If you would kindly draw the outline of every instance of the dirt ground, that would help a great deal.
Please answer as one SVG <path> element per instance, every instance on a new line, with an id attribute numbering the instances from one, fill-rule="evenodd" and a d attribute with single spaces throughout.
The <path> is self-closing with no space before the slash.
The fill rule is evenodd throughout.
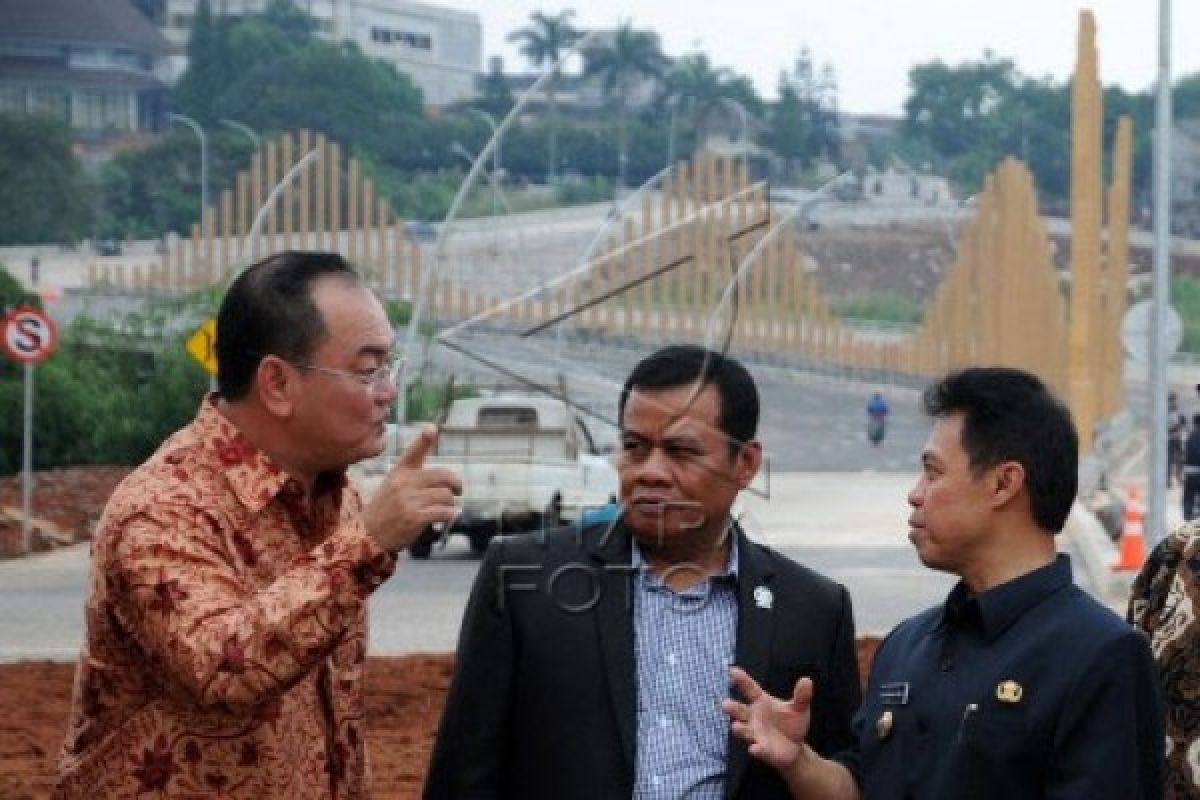
<path id="1" fill-rule="evenodd" d="M 373 796 L 381 800 L 418 798 L 454 662 L 451 653 L 370 659 L 367 680 L 368 745 L 373 777 Z M 48 662 L 27 662 L 0 666 L 0 708 L 6 709 L 0 720 L 0 800 L 41 800 L 49 795 L 69 707 L 74 665 Z M 864 674 L 877 641 L 867 639 L 859 642 L 860 671 Z"/>
<path id="2" fill-rule="evenodd" d="M 370 658 L 367 677 L 368 744 L 373 774 L 373 796 L 382 800 L 418 798 L 453 666 L 453 653 Z M 39 800 L 48 797 L 66 725 L 75 665 L 40 661 L 0 665 L 0 796 L 0 800 Z M 121 468 L 74 468 L 38 473 L 34 509 L 46 534 L 38 536 L 39 549 L 89 538 L 108 495 L 129 470 Z M 16 478 L 0 478 L 0 543 L 16 543 L 20 525 L 3 516 L 5 508 L 20 511 L 20 484 Z M 867 639 L 859 641 L 860 671 L 864 676 L 878 641 Z"/>
<path id="3" fill-rule="evenodd" d="M 33 550 L 39 551 L 88 539 L 96 526 L 108 497 L 117 484 L 131 471 L 125 467 L 74 467 L 35 472 L 32 500 L 33 514 Z M 11 556 L 21 551 L 21 482 L 18 476 L 0 477 L 0 558 Z"/>

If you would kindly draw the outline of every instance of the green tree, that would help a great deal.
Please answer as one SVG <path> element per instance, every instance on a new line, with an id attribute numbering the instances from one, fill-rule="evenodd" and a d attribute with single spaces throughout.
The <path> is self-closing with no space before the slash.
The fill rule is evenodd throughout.
<path id="1" fill-rule="evenodd" d="M 489 70 L 482 82 L 480 97 L 473 101 L 473 106 L 490 114 L 498 120 L 503 119 L 511 110 L 515 103 L 514 97 L 503 70 L 503 60 L 494 57 L 491 62 Z"/>
<path id="2" fill-rule="evenodd" d="M 1070 151 L 1070 89 L 1049 79 L 1034 80 L 1020 74 L 1011 61 L 985 53 L 984 59 L 952 67 L 939 62 L 915 66 L 910 73 L 911 94 L 906 104 L 904 136 L 918 146 L 911 149 L 931 154 L 934 167 L 942 171 L 965 192 L 977 191 L 986 175 L 1006 156 L 1018 156 L 1031 167 L 1044 203 L 1060 203 L 1069 191 Z"/>
<path id="3" fill-rule="evenodd" d="M 35 468 L 41 469 L 78 464 L 134 465 L 149 456 L 167 435 L 181 427 L 193 416 L 208 383 L 206 374 L 184 350 L 180 321 L 208 315 L 211 302 L 206 296 L 151 304 L 146 310 L 104 323 L 78 317 L 64 333 L 58 350 L 36 370 L 37 403 L 34 418 Z M 0 475 L 19 470 L 22 428 L 23 375 L 6 361 L 0 362 Z M 6 280 L 0 273 L 0 293 Z"/>
<path id="4" fill-rule="evenodd" d="M 1070 183 L 1070 98 L 1066 87 L 1051 80 L 1021 79 L 1014 90 L 997 110 L 996 136 L 994 150 L 990 156 L 992 163 L 984 166 L 978 181 L 1005 156 L 1015 155 L 1027 164 L 1034 176 L 1040 196 L 1052 203 L 1068 195 Z"/>
<path id="5" fill-rule="evenodd" d="M 30 306 L 41 309 L 42 305 L 40 297 L 33 293 L 26 291 L 20 282 L 10 273 L 5 265 L 0 264 L 0 316 L 19 306 Z M 8 360 L 0 360 L 0 364 L 9 364 Z"/>
<path id="6" fill-rule="evenodd" d="M 696 137 L 700 142 L 706 138 L 713 116 L 741 113 L 734 107 L 738 107 L 749 116 L 754 116 L 761 112 L 763 104 L 749 79 L 725 67 L 714 67 L 705 53 L 691 53 L 677 60 L 664 74 L 663 99 L 677 108 L 687 108 L 696 128 Z"/>
<path id="7" fill-rule="evenodd" d="M 793 178 L 796 164 L 806 169 L 815 159 L 825 156 L 837 162 L 839 153 L 836 79 L 830 64 L 818 71 L 814 67 L 810 52 L 805 47 L 800 53 L 791 71 L 781 73 L 779 83 L 779 98 L 770 115 L 768 129 L 763 137 L 767 146 L 785 161 L 785 170 L 789 178 Z"/>
<path id="8" fill-rule="evenodd" d="M 198 0 L 187 46 L 188 65 L 175 90 L 176 103 L 183 112 L 203 124 L 214 122 L 213 104 L 221 89 L 228 83 L 227 60 L 225 37 L 213 17 L 210 0 Z"/>
<path id="9" fill-rule="evenodd" d="M 531 13 L 530 24 L 511 33 L 507 40 L 518 44 L 520 52 L 534 67 L 544 71 L 553 68 L 563 56 L 580 38 L 580 32 L 570 23 L 575 11 L 565 10 L 555 14 L 545 14 L 539 11 Z M 558 170 L 557 125 L 557 86 L 561 75 L 550 76 L 545 85 L 548 106 L 549 130 L 547 157 L 548 161 L 546 174 L 549 181 L 553 182 Z"/>
<path id="10" fill-rule="evenodd" d="M 74 242 L 85 236 L 92 222 L 91 200 L 94 194 L 93 187 L 73 152 L 70 132 L 62 121 L 51 117 L 0 114 L 0 217 L 0 245 Z"/>
<path id="11" fill-rule="evenodd" d="M 585 76 L 599 79 L 607 96 L 615 101 L 618 113 L 617 189 L 627 187 L 628 158 L 627 123 L 629 92 L 641 81 L 662 76 L 669 62 L 662 50 L 658 34 L 652 31 L 634 29 L 630 22 L 623 22 L 613 33 L 608 43 L 589 47 L 585 53 Z"/>
<path id="12" fill-rule="evenodd" d="M 996 58 L 988 51 L 982 60 L 952 67 L 938 61 L 913 67 L 908 74 L 911 92 L 905 103 L 904 129 L 907 135 L 928 141 L 937 155 L 949 160 L 961 156 L 984 143 L 994 142 L 994 111 L 1016 89 L 1017 73 L 1011 60 Z"/>
<path id="13" fill-rule="evenodd" d="M 1200 118 L 1200 72 L 1182 76 L 1176 83 L 1173 90 L 1173 116 L 1179 120 Z"/>
<path id="14" fill-rule="evenodd" d="M 291 130 L 306 128 L 322 132 L 344 143 L 356 143 L 375 151 L 399 128 L 409 124 L 410 118 L 421 114 L 423 102 L 421 93 L 407 76 L 400 73 L 390 63 L 368 58 L 352 43 L 335 44 L 321 41 L 312 42 L 252 68 L 232 83 L 213 104 L 219 116 L 236 119 L 259 130 Z"/>
<path id="15" fill-rule="evenodd" d="M 169 132 L 147 150 L 119 154 L 100 169 L 101 198 L 98 231 L 100 235 L 113 238 L 153 238 L 171 230 L 185 236 L 200 217 L 200 178 L 195 139 L 191 132 L 176 129 Z M 246 165 L 252 154 L 251 145 L 240 135 L 221 128 L 209 133 L 210 182 L 213 187 L 229 186 L 238 171 Z"/>
<path id="16" fill-rule="evenodd" d="M 213 99 L 214 104 L 233 81 L 259 66 L 272 63 L 285 57 L 304 47 L 308 40 L 297 38 L 272 24 L 266 16 L 250 16 L 222 29 L 228 81 L 217 88 L 217 95 Z"/>
<path id="17" fill-rule="evenodd" d="M 764 143 L 778 156 L 785 161 L 785 180 L 792 181 L 796 176 L 796 163 L 803 167 L 811 161 L 812 156 L 808 143 L 808 121 L 798 94 L 782 75 L 778 91 L 779 97 L 769 116 L 769 127 L 764 136 Z"/>
<path id="18" fill-rule="evenodd" d="M 315 20 L 308 14 L 298 8 L 292 0 L 271 0 L 262 17 L 267 24 L 301 43 L 306 43 L 310 41 L 317 28 Z"/>

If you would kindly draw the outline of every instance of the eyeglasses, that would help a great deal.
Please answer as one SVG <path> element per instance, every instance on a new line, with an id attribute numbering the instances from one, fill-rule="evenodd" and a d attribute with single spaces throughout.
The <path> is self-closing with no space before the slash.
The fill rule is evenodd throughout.
<path id="1" fill-rule="evenodd" d="M 401 356 L 390 356 L 379 366 L 374 368 L 361 370 L 346 370 L 310 364 L 290 362 L 296 368 L 315 372 L 319 372 L 353 379 L 365 386 L 375 389 L 382 389 L 390 385 L 394 386 L 398 385 L 399 374 L 407 359 Z"/>

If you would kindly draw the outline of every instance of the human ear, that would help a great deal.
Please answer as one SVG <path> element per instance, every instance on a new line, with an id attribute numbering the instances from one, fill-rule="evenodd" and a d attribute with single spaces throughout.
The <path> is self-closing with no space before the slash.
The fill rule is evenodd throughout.
<path id="1" fill-rule="evenodd" d="M 294 406 L 294 395 L 298 389 L 296 372 L 284 361 L 276 356 L 268 355 L 261 360 L 256 371 L 255 390 L 264 408 L 274 416 L 285 417 L 290 416 Z"/>
<path id="2" fill-rule="evenodd" d="M 1024 468 L 1019 462 L 1007 461 L 996 466 L 993 470 L 993 501 L 995 505 L 1005 505 L 1020 493 L 1025 486 L 1026 476 Z"/>
<path id="3" fill-rule="evenodd" d="M 755 439 L 746 443 L 739 448 L 736 458 L 735 475 L 739 489 L 745 489 L 751 482 L 757 474 L 762 464 L 763 456 L 761 443 Z"/>

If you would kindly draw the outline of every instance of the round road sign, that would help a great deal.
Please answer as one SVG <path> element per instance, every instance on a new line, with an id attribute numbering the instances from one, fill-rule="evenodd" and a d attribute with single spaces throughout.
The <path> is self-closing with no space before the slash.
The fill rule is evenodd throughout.
<path id="1" fill-rule="evenodd" d="M 1149 363 L 1150 336 L 1152 324 L 1152 303 L 1148 299 L 1135 304 L 1128 309 L 1122 322 L 1120 334 L 1125 351 L 1131 358 L 1141 363 Z M 1163 333 L 1162 344 L 1168 358 L 1178 350 L 1183 338 L 1183 325 L 1181 317 L 1175 309 L 1168 305 L 1166 309 L 1166 325 Z"/>
<path id="2" fill-rule="evenodd" d="M 4 317 L 2 349 L 12 359 L 21 363 L 37 364 L 46 359 L 53 351 L 57 343 L 57 329 L 53 321 L 44 312 L 31 308 L 17 308 Z"/>

